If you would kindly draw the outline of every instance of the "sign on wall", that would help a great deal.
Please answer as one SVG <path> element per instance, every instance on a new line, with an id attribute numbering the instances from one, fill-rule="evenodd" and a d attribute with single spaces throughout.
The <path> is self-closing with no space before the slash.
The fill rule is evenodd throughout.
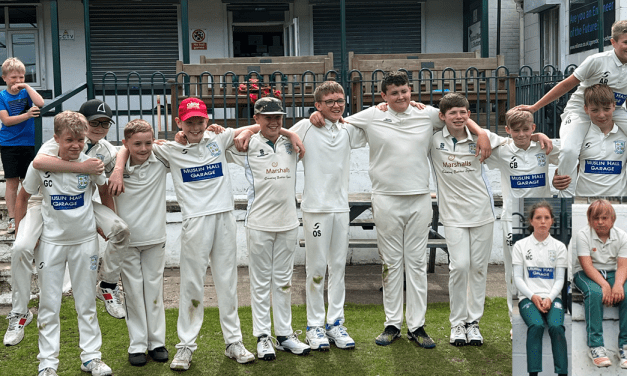
<path id="1" fill-rule="evenodd" d="M 599 9 L 597 0 L 570 0 L 569 23 L 569 54 L 572 54 L 593 49 L 598 49 L 598 25 Z M 604 0 L 601 11 L 603 15 L 604 41 L 604 45 L 610 45 L 611 31 L 611 27 L 615 20 L 616 9 L 615 8 L 615 0 Z"/>
<path id="2" fill-rule="evenodd" d="M 207 44 L 205 41 L 207 34 L 206 29 L 192 29 L 194 30 L 190 30 L 191 38 L 191 49 L 194 50 L 207 50 Z"/>

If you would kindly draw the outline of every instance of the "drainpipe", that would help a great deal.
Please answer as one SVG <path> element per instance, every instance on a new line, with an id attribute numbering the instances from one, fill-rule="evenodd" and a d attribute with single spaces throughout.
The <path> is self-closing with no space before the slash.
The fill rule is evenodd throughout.
<path id="1" fill-rule="evenodd" d="M 516 9 L 519 14 L 519 66 L 521 67 L 526 64 L 524 58 L 525 54 L 525 34 L 524 11 L 524 3 L 523 5 L 524 0 L 514 0 L 516 5 Z"/>
<path id="2" fill-rule="evenodd" d="M 482 0 L 482 11 L 481 34 L 481 57 L 485 58 L 489 57 L 489 0 Z"/>
<path id="3" fill-rule="evenodd" d="M 87 93 L 87 99 L 95 99 L 94 91 L 93 78 L 91 60 L 90 28 L 89 13 L 89 0 L 83 0 L 84 8 L 84 16 L 85 38 L 86 64 L 86 71 Z M 58 34 L 56 37 L 58 38 Z"/>

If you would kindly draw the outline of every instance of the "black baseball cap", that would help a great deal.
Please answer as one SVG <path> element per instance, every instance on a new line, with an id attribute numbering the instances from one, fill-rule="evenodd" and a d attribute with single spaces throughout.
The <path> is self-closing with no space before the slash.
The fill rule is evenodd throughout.
<path id="1" fill-rule="evenodd" d="M 83 114 L 87 119 L 89 121 L 100 118 L 106 118 L 115 123 L 112 118 L 113 114 L 111 108 L 104 102 L 100 100 L 96 99 L 86 101 L 79 109 L 79 113 Z"/>
<path id="2" fill-rule="evenodd" d="M 286 114 L 283 109 L 282 103 L 279 99 L 272 97 L 264 97 L 256 101 L 254 108 L 254 115 L 261 114 L 265 114 L 269 115 L 276 114 Z"/>

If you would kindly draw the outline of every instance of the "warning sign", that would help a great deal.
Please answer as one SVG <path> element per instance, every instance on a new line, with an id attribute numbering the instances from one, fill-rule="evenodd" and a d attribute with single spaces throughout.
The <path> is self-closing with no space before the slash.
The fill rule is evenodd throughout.
<path id="1" fill-rule="evenodd" d="M 206 33 L 205 30 L 201 29 L 196 29 L 192 31 L 192 40 L 195 42 L 202 42 L 204 41 L 206 37 Z"/>
<path id="2" fill-rule="evenodd" d="M 207 50 L 207 43 L 192 43 L 191 45 L 191 49 L 194 50 Z"/>

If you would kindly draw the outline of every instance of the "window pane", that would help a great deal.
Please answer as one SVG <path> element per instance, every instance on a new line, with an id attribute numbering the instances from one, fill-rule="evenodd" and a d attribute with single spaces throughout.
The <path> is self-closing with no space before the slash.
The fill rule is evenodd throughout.
<path id="1" fill-rule="evenodd" d="M 6 32 L 2 31 L 0 33 L 0 61 L 3 62 L 7 59 L 8 55 L 6 43 Z M 0 76 L 0 86 L 6 85 L 6 83 L 2 79 Z"/>
<path id="2" fill-rule="evenodd" d="M 32 7 L 9 7 L 9 27 L 14 28 L 37 28 L 36 8 L 31 6 Z"/>
<path id="3" fill-rule="evenodd" d="M 25 82 L 36 82 L 37 80 L 36 74 L 37 70 L 36 63 L 35 34 L 33 33 L 14 33 L 12 37 L 13 56 L 19 58 L 24 64 L 26 69 Z"/>
<path id="4" fill-rule="evenodd" d="M 0 28 L 4 28 L 6 27 L 5 18 L 5 7 L 0 7 Z"/>

